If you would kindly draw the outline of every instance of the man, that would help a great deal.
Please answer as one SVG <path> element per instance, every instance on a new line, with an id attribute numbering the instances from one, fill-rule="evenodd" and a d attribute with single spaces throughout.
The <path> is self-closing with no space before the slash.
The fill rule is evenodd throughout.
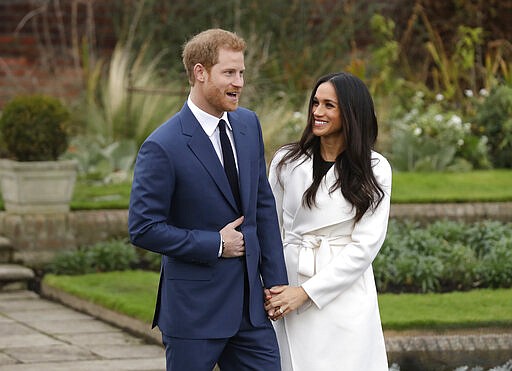
<path id="1" fill-rule="evenodd" d="M 233 33 L 218 29 L 211 29 L 198 34 L 184 45 L 183 61 L 190 83 L 190 95 L 181 110 L 148 137 L 139 151 L 135 168 L 129 211 L 129 231 L 133 245 L 162 254 L 161 276 L 153 325 L 160 328 L 166 349 L 167 371 L 211 371 L 216 363 L 224 370 L 280 370 L 278 346 L 273 328 L 264 309 L 263 289 L 288 283 L 274 201 L 266 175 L 264 148 L 259 121 L 255 113 L 238 106 L 243 84 L 245 41 Z"/>

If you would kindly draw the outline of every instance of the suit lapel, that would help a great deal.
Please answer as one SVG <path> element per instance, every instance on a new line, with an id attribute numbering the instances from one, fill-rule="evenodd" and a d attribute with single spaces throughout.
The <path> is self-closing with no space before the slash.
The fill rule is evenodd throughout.
<path id="1" fill-rule="evenodd" d="M 189 138 L 188 145 L 192 152 L 203 165 L 205 169 L 213 179 L 219 189 L 234 209 L 237 209 L 236 203 L 233 196 L 226 176 L 222 164 L 221 164 L 210 140 L 202 128 L 199 123 L 186 104 L 185 104 L 180 113 L 180 120 L 183 134 Z"/>

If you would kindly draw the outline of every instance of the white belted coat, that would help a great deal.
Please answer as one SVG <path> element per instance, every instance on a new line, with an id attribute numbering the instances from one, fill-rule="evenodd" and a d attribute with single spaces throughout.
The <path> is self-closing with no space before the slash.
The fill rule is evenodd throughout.
<path id="1" fill-rule="evenodd" d="M 283 240 L 284 251 L 290 285 L 301 285 L 311 299 L 298 310 L 288 314 L 285 318 L 274 323 L 279 342 L 283 371 L 387 371 L 388 367 L 385 346 L 377 300 L 377 293 L 371 264 L 385 240 L 389 215 L 392 171 L 388 161 L 377 152 L 372 152 L 372 163 L 375 176 L 385 193 L 384 199 L 373 213 L 370 209 L 358 223 L 354 223 L 355 211 L 338 190 L 329 195 L 329 189 L 335 180 L 335 167 L 330 167 L 316 195 L 316 207 L 310 209 L 302 205 L 302 196 L 312 181 L 312 159 L 285 164 L 277 180 L 276 165 L 285 153 L 281 150 L 275 156 L 270 167 L 269 179 L 274 193 Z"/>

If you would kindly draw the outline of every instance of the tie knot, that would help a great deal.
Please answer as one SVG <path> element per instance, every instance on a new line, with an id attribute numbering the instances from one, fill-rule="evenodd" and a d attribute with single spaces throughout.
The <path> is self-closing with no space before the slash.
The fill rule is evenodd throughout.
<path id="1" fill-rule="evenodd" d="M 218 124 L 219 130 L 221 131 L 225 131 L 226 129 L 226 124 L 225 120 L 221 119 Z"/>

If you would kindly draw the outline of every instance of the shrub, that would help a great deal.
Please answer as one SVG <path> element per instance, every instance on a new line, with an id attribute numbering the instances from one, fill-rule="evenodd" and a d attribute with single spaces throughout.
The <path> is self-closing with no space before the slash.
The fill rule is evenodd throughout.
<path id="1" fill-rule="evenodd" d="M 86 250 L 89 260 L 96 271 L 103 272 L 122 270 L 130 269 L 134 263 L 138 262 L 138 257 L 134 247 L 122 240 L 112 240 L 114 241 L 102 242 L 97 243 Z"/>
<path id="2" fill-rule="evenodd" d="M 47 271 L 51 273 L 57 274 L 76 275 L 97 272 L 104 272 L 131 269 L 138 261 L 138 255 L 133 246 L 127 242 L 122 240 L 111 240 L 113 241 L 100 242 L 88 247 L 82 247 L 77 250 L 58 253 L 53 260 L 47 267 Z"/>
<path id="3" fill-rule="evenodd" d="M 161 267 L 161 258 L 162 258 L 161 254 L 155 253 L 147 250 L 141 249 L 137 249 L 139 257 L 139 266 L 141 269 L 159 272 Z"/>
<path id="4" fill-rule="evenodd" d="M 51 263 L 47 266 L 46 270 L 50 273 L 65 275 L 74 275 L 85 274 L 94 272 L 94 268 L 93 268 L 85 251 L 80 249 L 75 251 L 67 251 L 59 253 L 55 256 Z"/>
<path id="5" fill-rule="evenodd" d="M 512 225 L 494 221 L 486 221 L 470 224 L 459 222 L 442 220 L 425 226 L 410 222 L 399 222 L 393 219 L 389 223 L 387 236 L 380 252 L 374 262 L 374 273 L 377 286 L 380 292 L 442 292 L 471 289 L 477 287 L 512 287 Z"/>
<path id="6" fill-rule="evenodd" d="M 480 266 L 478 272 L 486 286 L 494 288 L 512 287 L 512 238 L 506 238 L 502 237 L 497 243 L 495 247 L 486 255 L 483 258 Z"/>
<path id="7" fill-rule="evenodd" d="M 375 279 L 379 292 L 446 292 L 456 290 L 468 290 L 474 288 L 503 288 L 512 287 L 512 224 L 495 221 L 487 221 L 470 224 L 461 222 L 443 220 L 424 226 L 411 222 L 401 222 L 391 218 L 389 225 L 387 236 L 380 252 L 373 263 Z M 137 269 L 160 270 L 161 256 L 156 253 L 136 248 L 124 240 L 113 240 L 99 243 L 70 252 L 59 253 L 47 268 L 50 273 L 73 275 L 118 270 Z"/>
<path id="8" fill-rule="evenodd" d="M 427 102 L 422 91 L 416 93 L 412 100 L 412 104 L 407 112 L 396 114 L 399 116 L 391 123 L 391 133 L 393 144 L 390 158 L 393 165 L 397 170 L 412 171 L 470 170 L 474 166 L 487 167 L 487 158 L 486 137 L 477 137 L 471 131 L 471 123 L 463 121 L 461 113 L 443 105 L 443 96 L 438 94 L 438 102 Z"/>
<path id="9" fill-rule="evenodd" d="M 375 263 L 376 269 L 376 278 L 382 278 L 381 269 L 385 269 L 388 273 L 385 284 L 387 290 L 394 291 L 398 291 L 413 292 L 417 291 L 426 292 L 438 291 L 441 286 L 440 284 L 444 267 L 443 262 L 435 253 L 440 244 L 439 240 L 427 230 L 420 228 L 418 224 L 414 223 L 407 223 L 401 226 L 396 223 L 389 223 L 395 227 L 390 228 L 384 245 Z M 382 261 L 386 263 L 386 266 L 381 268 Z M 380 289 L 382 283 L 377 280 L 377 283 Z"/>
<path id="10" fill-rule="evenodd" d="M 439 254 L 444 267 L 440 284 L 443 291 L 462 290 L 467 290 L 478 286 L 478 282 L 474 280 L 477 275 L 476 270 L 478 266 L 478 261 L 475 252 L 471 247 L 460 242 L 454 242 L 452 243 L 446 243 L 444 247 Z"/>
<path id="11" fill-rule="evenodd" d="M 7 103 L 0 119 L 0 128 L 5 146 L 9 156 L 20 161 L 48 161 L 55 160 L 66 151 L 68 143 L 68 134 L 70 123 L 70 114 L 66 107 L 56 98 L 40 95 L 19 96 Z"/>
<path id="12" fill-rule="evenodd" d="M 512 168 L 512 86 L 500 85 L 496 89 L 492 90 L 487 99 L 485 99 L 479 108 L 475 119 L 477 127 L 477 133 L 487 137 L 490 156 L 494 167 L 503 168 Z"/>
<path id="13" fill-rule="evenodd" d="M 480 222 L 477 222 L 467 226 L 464 233 L 464 241 L 473 248 L 478 259 L 481 259 L 492 251 L 498 242 L 503 237 L 508 238 L 512 238 L 512 230 L 509 225 L 496 221 L 484 221 Z"/>

